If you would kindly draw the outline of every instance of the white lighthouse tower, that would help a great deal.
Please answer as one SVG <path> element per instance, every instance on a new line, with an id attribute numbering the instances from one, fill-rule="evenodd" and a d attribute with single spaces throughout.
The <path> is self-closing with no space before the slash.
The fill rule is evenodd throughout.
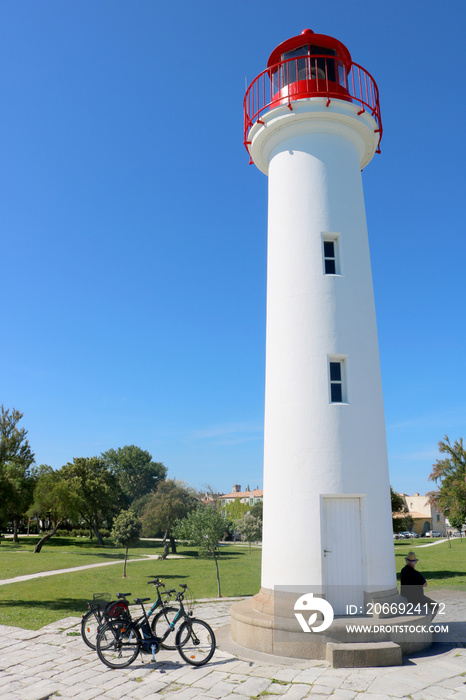
<path id="1" fill-rule="evenodd" d="M 250 601 L 232 606 L 232 636 L 239 644 L 271 653 L 304 656 L 302 645 L 279 645 L 272 637 L 278 628 L 291 630 L 293 611 L 287 611 L 288 592 L 310 590 L 329 601 L 336 616 L 348 614 L 348 610 L 364 612 L 369 601 L 394 599 L 396 584 L 385 426 L 376 321 L 361 171 L 379 150 L 382 128 L 377 85 L 369 73 L 352 62 L 349 51 L 339 40 L 307 30 L 281 44 L 271 53 L 266 70 L 252 82 L 245 96 L 245 143 L 253 163 L 268 176 L 268 237 L 263 549 L 261 591 Z"/>

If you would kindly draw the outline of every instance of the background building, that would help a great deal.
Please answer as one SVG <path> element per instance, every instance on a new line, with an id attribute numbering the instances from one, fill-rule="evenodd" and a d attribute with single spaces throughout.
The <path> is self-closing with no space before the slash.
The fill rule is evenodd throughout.
<path id="1" fill-rule="evenodd" d="M 437 531 L 442 535 L 447 535 L 447 522 L 445 516 L 435 506 L 431 506 L 429 502 L 428 496 L 415 493 L 411 495 L 400 493 L 405 503 L 406 512 L 394 514 L 395 518 L 402 518 L 410 515 L 414 522 L 412 529 L 413 532 L 419 535 L 423 535 L 432 530 Z"/>

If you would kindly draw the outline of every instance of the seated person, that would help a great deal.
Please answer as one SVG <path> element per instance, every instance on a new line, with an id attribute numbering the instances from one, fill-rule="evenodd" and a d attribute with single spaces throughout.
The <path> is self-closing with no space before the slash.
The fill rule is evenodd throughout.
<path id="1" fill-rule="evenodd" d="M 433 613 L 432 620 L 435 615 L 437 610 L 438 604 L 424 594 L 424 589 L 427 585 L 427 581 L 421 573 L 415 569 L 418 560 L 414 552 L 409 552 L 405 558 L 406 564 L 401 571 L 400 577 L 401 583 L 401 595 L 405 597 L 411 603 L 415 606 L 420 604 L 422 612 L 422 606 L 428 605 Z"/>

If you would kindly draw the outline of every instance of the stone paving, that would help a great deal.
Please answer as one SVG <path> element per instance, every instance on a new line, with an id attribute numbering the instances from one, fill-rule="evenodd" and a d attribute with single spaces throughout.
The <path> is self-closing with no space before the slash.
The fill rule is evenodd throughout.
<path id="1" fill-rule="evenodd" d="M 432 700 L 440 698 L 466 700 L 466 647 L 458 646 L 453 648 L 436 644 L 431 650 L 404 660 L 403 666 L 359 669 L 332 669 L 327 662 L 281 659 L 242 650 L 228 642 L 229 609 L 232 600 L 202 602 L 195 608 L 195 615 L 208 621 L 218 632 L 218 647 L 212 661 L 200 669 L 185 664 L 176 652 L 160 651 L 154 664 L 149 655 L 125 669 L 111 670 L 101 663 L 94 652 L 84 645 L 79 634 L 80 618 L 68 618 L 34 631 L 0 625 L 0 700 L 44 700 L 62 697 L 77 700 L 104 700 L 168 698 L 172 700 L 246 700 L 281 696 L 281 700 L 300 700 L 305 697 L 314 700 L 386 700 L 396 698 L 409 698 L 413 700 Z M 443 621 L 455 621 L 459 636 L 466 640 L 466 593 L 432 592 L 432 597 L 448 603 L 449 617 Z"/>

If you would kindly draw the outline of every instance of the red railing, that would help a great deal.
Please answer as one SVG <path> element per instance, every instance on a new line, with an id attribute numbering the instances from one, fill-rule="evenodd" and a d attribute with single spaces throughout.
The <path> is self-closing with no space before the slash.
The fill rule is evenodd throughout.
<path id="1" fill-rule="evenodd" d="M 286 105 L 292 111 L 292 101 L 316 97 L 326 98 L 328 107 L 333 98 L 358 103 L 362 109 L 357 113 L 369 112 L 377 124 L 375 131 L 379 136 L 377 153 L 380 153 L 380 143 L 383 131 L 381 119 L 378 88 L 372 76 L 359 65 L 352 62 L 348 70 L 347 65 L 339 59 L 325 55 L 314 55 L 289 59 L 264 70 L 249 86 L 244 99 L 244 144 L 247 150 L 250 143 L 248 139 L 250 130 L 254 123 L 261 122 L 261 116 L 270 110 L 281 105 Z"/>

